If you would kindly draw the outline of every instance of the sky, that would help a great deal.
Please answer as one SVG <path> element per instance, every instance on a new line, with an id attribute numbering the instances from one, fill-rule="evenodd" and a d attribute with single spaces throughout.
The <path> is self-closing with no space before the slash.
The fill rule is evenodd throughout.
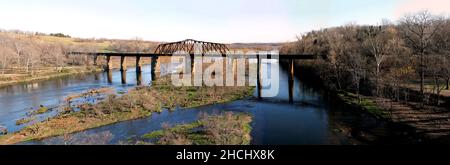
<path id="1" fill-rule="evenodd" d="M 0 0 L 0 29 L 10 30 L 15 29 L 27 31 L 50 33 L 56 33 L 60 32 L 74 37 L 89 38 L 130 39 L 137 37 L 153 41 L 164 41 L 169 42 L 182 40 L 187 38 L 214 42 L 232 43 L 239 42 L 286 42 L 295 40 L 296 36 L 309 31 L 329 27 L 343 25 L 348 23 L 369 24 L 377 24 L 383 19 L 397 20 L 405 14 L 427 9 L 432 13 L 450 15 L 450 0 L 444 0 L 125 0 Z"/>

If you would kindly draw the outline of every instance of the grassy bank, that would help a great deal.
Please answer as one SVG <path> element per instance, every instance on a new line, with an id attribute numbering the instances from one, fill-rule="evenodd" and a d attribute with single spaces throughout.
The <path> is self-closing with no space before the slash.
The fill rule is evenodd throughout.
<path id="1" fill-rule="evenodd" d="M 39 81 L 68 76 L 80 74 L 95 73 L 104 71 L 105 60 L 100 60 L 98 66 L 95 66 L 91 63 L 90 66 L 71 66 L 65 67 L 59 70 L 56 70 L 55 67 L 47 67 L 39 69 L 34 71 L 34 74 L 22 73 L 17 69 L 11 74 L 0 74 L 0 87 L 9 86 L 9 85 Z M 120 69 L 120 57 L 112 57 L 112 64 L 111 68 L 116 69 Z M 135 59 L 136 58 L 130 57 L 125 61 L 125 65 L 129 68 L 136 66 Z M 143 58 L 141 62 L 143 65 L 152 63 L 151 62 L 150 58 Z"/>
<path id="2" fill-rule="evenodd" d="M 39 123 L 34 124 L 25 128 L 18 132 L 8 135 L 0 137 L 0 144 L 13 144 L 25 141 L 40 139 L 77 132 L 123 121 L 146 117 L 156 112 L 160 112 L 164 109 L 173 109 L 179 107 L 194 107 L 204 105 L 227 102 L 247 97 L 253 94 L 254 87 L 176 87 L 172 85 L 169 78 L 165 77 L 155 81 L 151 87 L 139 87 L 130 91 L 126 94 L 120 97 L 112 95 L 103 101 L 95 105 L 89 104 L 84 104 L 79 107 L 80 111 L 75 112 L 69 109 L 64 113 Z"/>
<path id="3" fill-rule="evenodd" d="M 252 120 L 251 116 L 246 114 L 234 114 L 230 112 L 220 115 L 210 116 L 205 114 L 201 116 L 199 120 L 189 124 L 179 125 L 172 127 L 163 124 L 163 130 L 155 131 L 143 136 L 144 139 L 148 139 L 155 140 L 155 144 L 162 145 L 249 145 L 251 140 L 251 128 L 250 124 Z"/>
<path id="4" fill-rule="evenodd" d="M 360 96 L 359 100 L 356 94 L 344 91 L 336 91 L 337 95 L 337 96 L 341 101 L 358 109 L 360 109 L 373 115 L 379 119 L 385 119 L 389 118 L 389 115 L 383 108 L 379 107 L 374 99 L 370 97 L 362 96 Z"/>

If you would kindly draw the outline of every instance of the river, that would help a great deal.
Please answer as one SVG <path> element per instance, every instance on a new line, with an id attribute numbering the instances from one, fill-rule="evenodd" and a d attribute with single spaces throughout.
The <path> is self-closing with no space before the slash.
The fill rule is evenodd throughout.
<path id="1" fill-rule="evenodd" d="M 290 101 L 288 72 L 277 63 L 272 63 L 274 69 L 278 69 L 280 74 L 279 86 L 281 91 L 274 97 L 264 98 L 271 90 L 271 86 L 261 92 L 263 99 L 257 99 L 258 92 L 254 92 L 255 97 L 222 104 L 211 105 L 188 109 L 179 109 L 172 112 L 165 111 L 147 118 L 123 122 L 88 130 L 73 134 L 71 139 L 80 139 L 71 141 L 70 144 L 128 144 L 146 133 L 161 129 L 162 123 L 175 124 L 188 123 L 196 120 L 201 112 L 216 113 L 227 111 L 250 113 L 253 117 L 252 128 L 252 144 L 259 145 L 295 144 L 304 145 L 376 144 L 421 143 L 421 139 L 406 128 L 379 120 L 370 115 L 338 103 L 331 98 L 323 91 L 302 80 L 302 75 L 296 74 L 293 85 L 293 102 Z M 65 77 L 26 84 L 14 85 L 0 89 L 0 124 L 6 126 L 10 132 L 20 130 L 23 126 L 15 126 L 15 121 L 23 117 L 33 107 L 59 105 L 67 95 L 84 92 L 89 89 L 104 87 L 112 87 L 119 91 L 124 91 L 137 85 L 135 69 L 130 68 L 127 72 L 127 84 L 122 84 L 120 71 L 113 71 L 112 81 L 108 81 L 108 73 L 100 73 Z M 68 144 L 67 140 L 63 137 L 55 137 L 37 141 L 32 141 L 21 144 Z M 151 78 L 150 65 L 144 65 L 142 79 L 143 84 L 151 84 Z M 263 66 L 268 64 L 263 62 Z"/>

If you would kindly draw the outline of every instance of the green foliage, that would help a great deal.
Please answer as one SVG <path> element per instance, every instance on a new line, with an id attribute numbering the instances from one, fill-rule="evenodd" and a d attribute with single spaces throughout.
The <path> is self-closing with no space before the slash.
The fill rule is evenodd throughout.
<path id="1" fill-rule="evenodd" d="M 348 104 L 359 107 L 378 118 L 384 118 L 388 117 L 388 113 L 378 106 L 376 104 L 374 101 L 368 98 L 362 98 L 358 99 L 357 95 L 353 93 L 342 91 L 341 90 L 338 94 L 339 98 Z"/>

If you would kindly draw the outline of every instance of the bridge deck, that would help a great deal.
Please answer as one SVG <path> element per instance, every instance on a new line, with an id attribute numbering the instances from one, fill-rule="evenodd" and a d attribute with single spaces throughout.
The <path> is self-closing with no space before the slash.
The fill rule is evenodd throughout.
<path id="1" fill-rule="evenodd" d="M 166 57 L 175 56 L 177 55 L 169 54 L 165 54 L 145 53 L 111 53 L 91 52 L 72 52 L 68 54 L 75 55 L 82 55 L 99 56 L 120 57 Z M 273 57 L 275 58 L 284 59 L 305 59 L 303 60 L 312 59 L 316 59 L 319 57 L 315 55 L 303 54 L 281 54 L 277 57 Z M 261 57 L 265 57 L 271 59 L 273 55 L 269 54 L 257 54 L 253 55 L 230 55 L 231 57 L 236 56 L 240 58 L 253 58 L 255 59 Z M 204 56 L 213 57 L 217 57 L 217 55 L 202 55 Z M 222 57 L 227 57 L 226 55 L 222 55 Z M 194 53 L 189 55 L 194 56 Z"/>

